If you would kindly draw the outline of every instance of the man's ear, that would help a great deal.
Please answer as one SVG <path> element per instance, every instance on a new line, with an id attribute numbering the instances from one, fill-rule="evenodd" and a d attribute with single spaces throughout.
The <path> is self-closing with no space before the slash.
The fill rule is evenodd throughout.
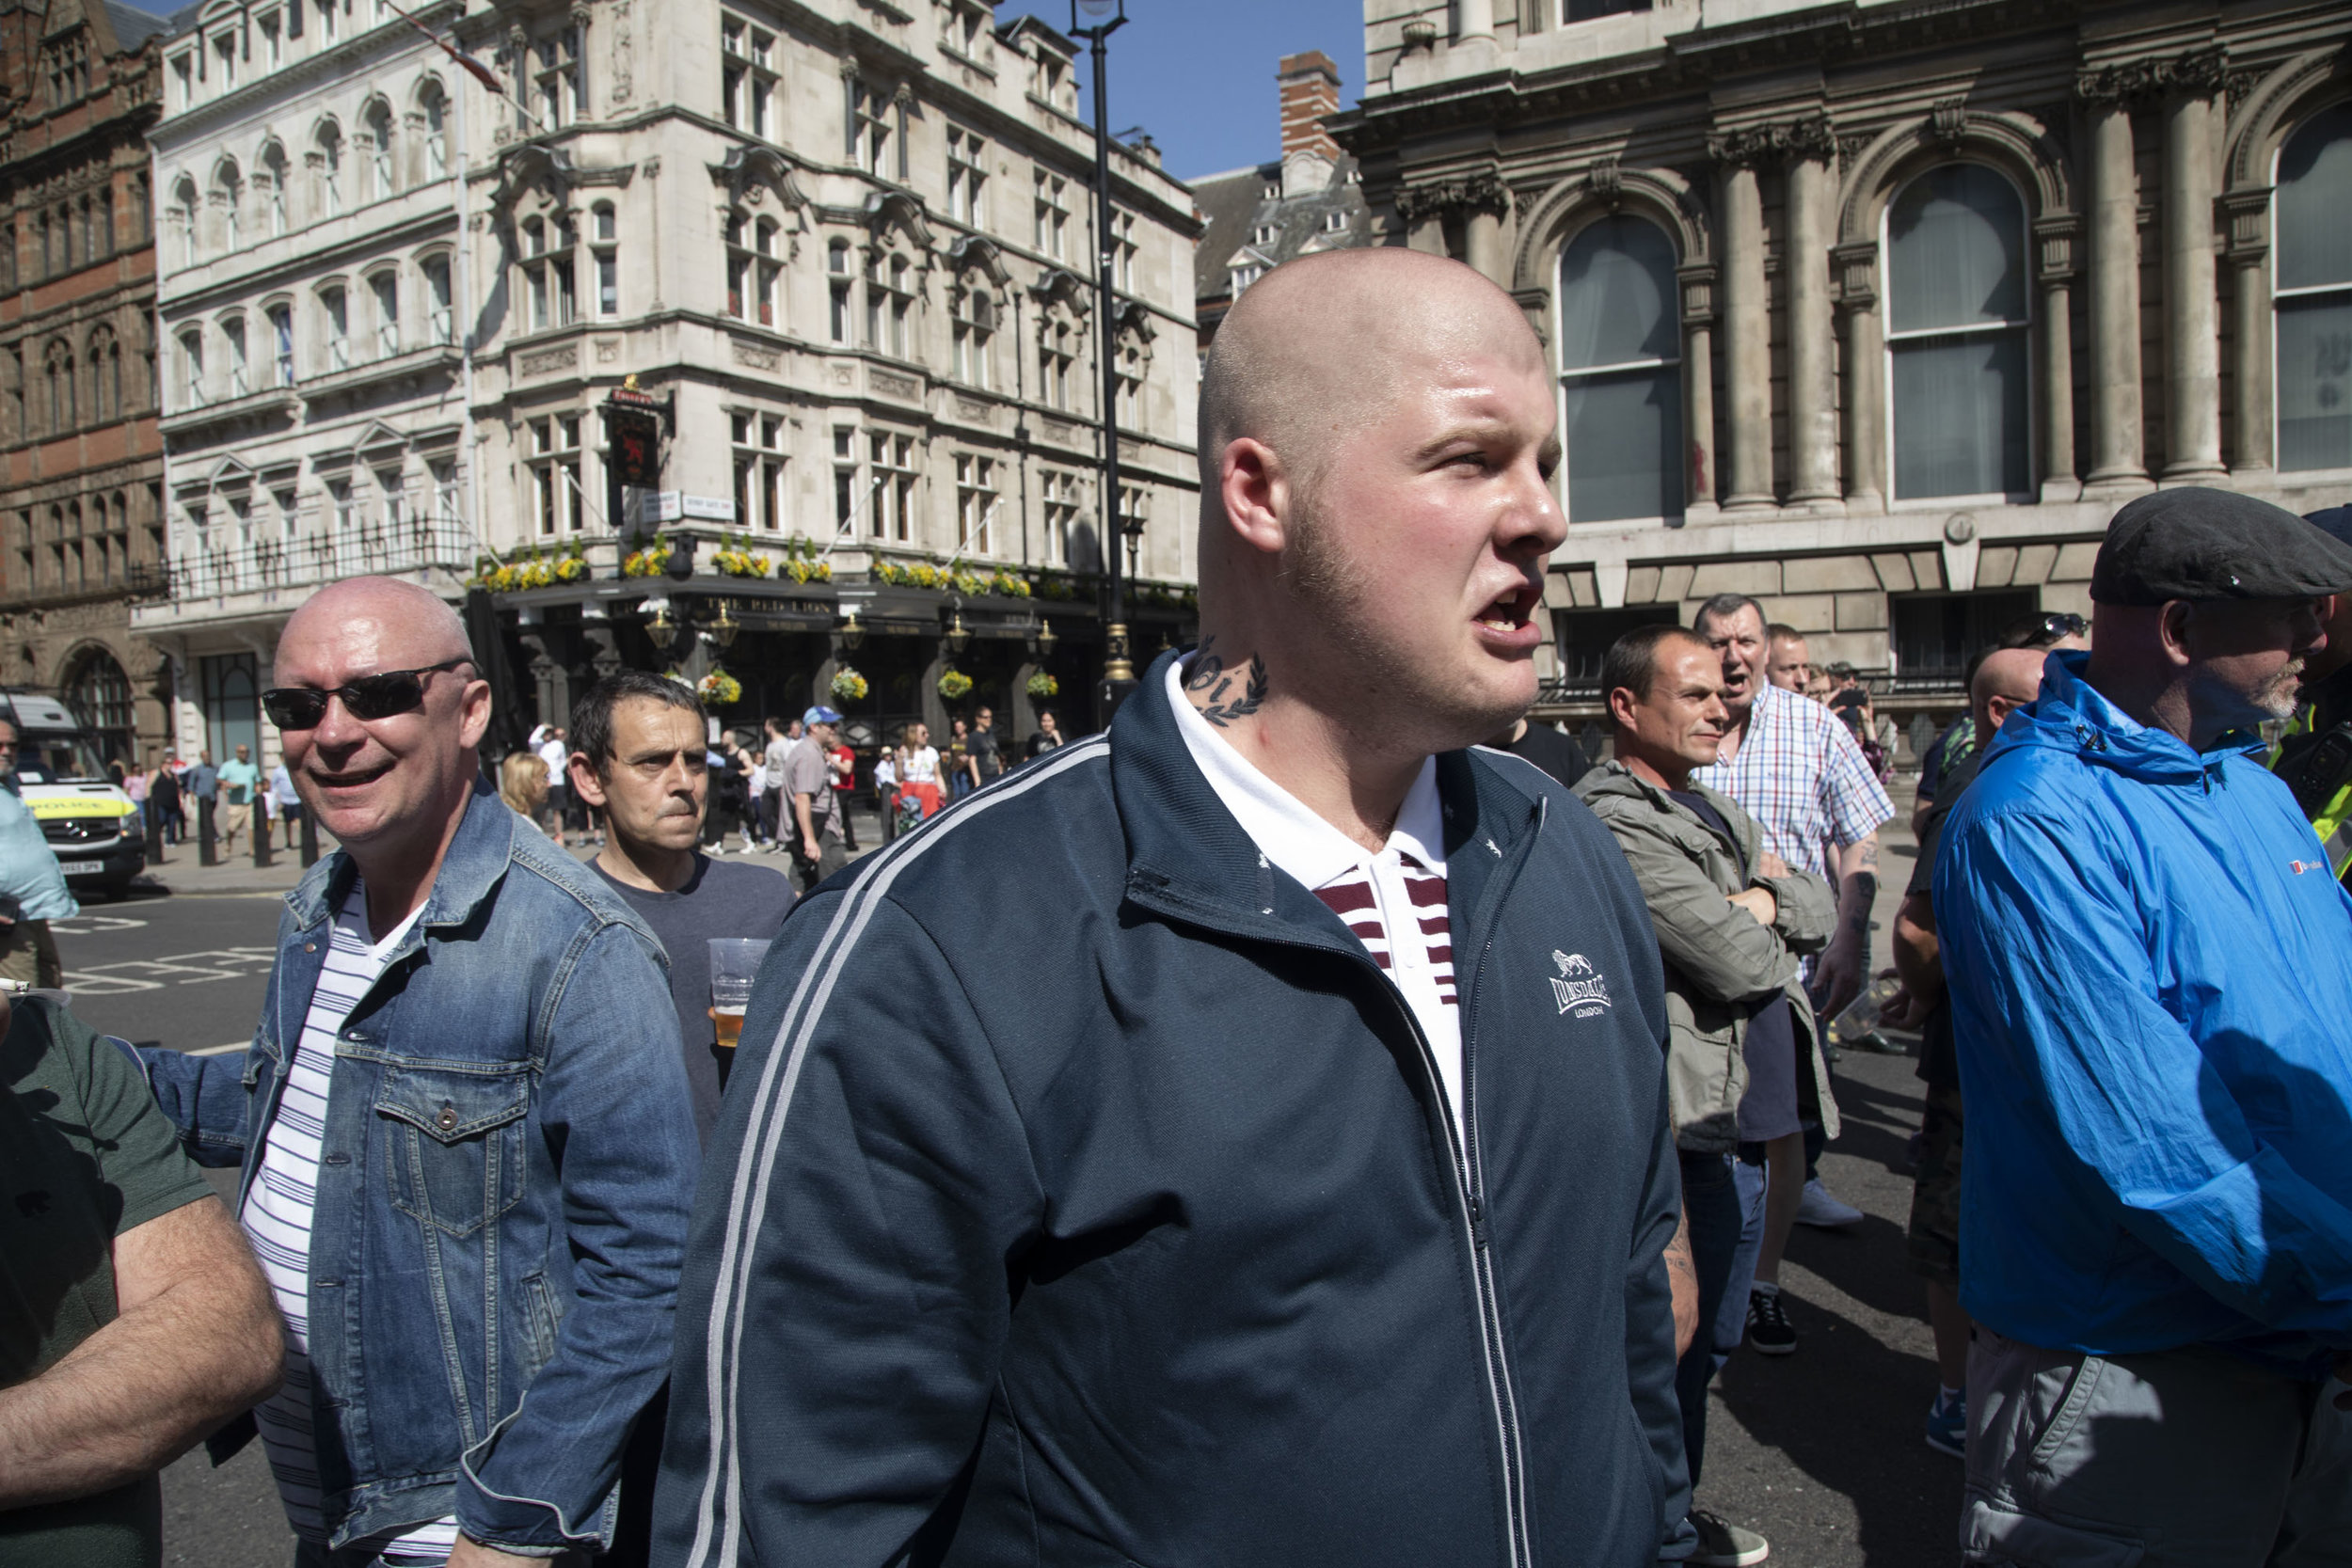
<path id="1" fill-rule="evenodd" d="M 1246 436 L 1228 442 L 1219 461 L 1218 499 L 1227 526 L 1251 548 L 1268 555 L 1279 554 L 1287 543 L 1287 520 L 1292 499 L 1292 483 L 1278 454 L 1264 443 Z"/>
<path id="2" fill-rule="evenodd" d="M 2194 637 L 2195 606 L 2188 601 L 2173 600 L 2161 605 L 2156 627 L 2158 644 L 2167 662 L 2177 668 L 2185 668 L 2194 660 L 2192 642 Z"/>
<path id="3" fill-rule="evenodd" d="M 584 752 L 573 752 L 567 757 L 566 777 L 575 794 L 587 804 L 601 809 L 606 805 L 606 794 L 600 779 Z"/>
<path id="4" fill-rule="evenodd" d="M 1630 733 L 1635 727 L 1635 705 L 1632 690 L 1625 688 L 1617 688 L 1609 691 L 1607 699 L 1609 711 L 1617 730 L 1621 733 Z"/>

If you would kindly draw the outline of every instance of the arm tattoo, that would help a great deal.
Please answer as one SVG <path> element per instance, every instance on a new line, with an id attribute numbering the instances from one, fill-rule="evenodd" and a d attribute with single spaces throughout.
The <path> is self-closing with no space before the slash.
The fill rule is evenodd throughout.
<path id="1" fill-rule="evenodd" d="M 1226 727 L 1236 720 L 1249 716 L 1258 711 L 1270 687 L 1270 678 L 1262 657 L 1253 654 L 1248 666 L 1248 674 L 1243 695 L 1230 702 L 1225 700 L 1232 685 L 1232 677 L 1226 676 L 1218 680 L 1201 710 L 1203 718 L 1216 726 Z M 1197 675 L 1191 684 L 1192 690 L 1200 690 L 1203 684 Z"/>

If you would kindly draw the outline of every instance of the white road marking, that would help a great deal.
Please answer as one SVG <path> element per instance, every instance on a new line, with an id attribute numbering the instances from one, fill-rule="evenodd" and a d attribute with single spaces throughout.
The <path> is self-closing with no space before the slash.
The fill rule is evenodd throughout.
<path id="1" fill-rule="evenodd" d="M 275 944 L 210 949 L 165 957 L 72 968 L 68 974 L 69 989 L 77 996 L 110 996 L 220 980 L 250 978 L 265 974 L 278 953 Z"/>
<path id="2" fill-rule="evenodd" d="M 84 935 L 145 927 L 150 922 L 140 919 L 86 912 L 71 919 L 53 920 L 50 924 L 53 934 Z"/>

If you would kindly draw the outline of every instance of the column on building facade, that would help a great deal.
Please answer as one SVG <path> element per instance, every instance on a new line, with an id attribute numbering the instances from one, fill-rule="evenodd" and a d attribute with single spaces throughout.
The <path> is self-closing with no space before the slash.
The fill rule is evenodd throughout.
<path id="1" fill-rule="evenodd" d="M 1682 375 L 1687 460 L 1685 507 L 1714 506 L 1717 499 L 1714 406 L 1712 394 L 1715 269 L 1709 264 L 1686 265 L 1677 272 L 1681 288 L 1683 340 Z"/>
<path id="2" fill-rule="evenodd" d="M 1476 207 L 1470 212 L 1466 226 L 1468 264 L 1499 286 L 1509 286 L 1508 261 L 1502 237 L 1502 216 L 1501 212 L 1485 207 Z"/>
<path id="3" fill-rule="evenodd" d="M 2041 414 L 2040 446 L 2042 457 L 2042 499 L 2048 502 L 2076 499 L 2080 487 L 2075 469 L 2070 309 L 2076 223 L 2072 214 L 2055 214 L 2036 222 L 2038 275 L 2038 403 Z"/>
<path id="4" fill-rule="evenodd" d="M 2213 235 L 2216 177 L 2211 119 L 2213 92 L 2220 86 L 2185 75 L 2167 107 L 2163 226 L 2167 361 L 2166 479 L 2195 483 L 2221 476 L 2218 312 Z M 2213 74 L 2217 79 L 2219 64 L 2216 56 Z"/>
<path id="5" fill-rule="evenodd" d="M 1455 0 L 1455 40 L 1465 40 L 1474 38 L 1493 39 L 1494 33 L 1494 0 Z"/>
<path id="6" fill-rule="evenodd" d="M 2087 104 L 2091 124 L 2090 338 L 2094 396 L 2090 484 L 2144 480 L 2141 416 L 2137 206 L 2133 135 L 2128 103 L 2118 95 L 2106 95 Z"/>
<path id="7" fill-rule="evenodd" d="M 1730 405 L 1724 507 L 1732 510 L 1773 505 L 1771 452 L 1770 325 L 1760 190 L 1755 167 L 1742 162 L 1724 168 L 1722 182 L 1726 385 Z"/>
<path id="8" fill-rule="evenodd" d="M 1820 145 L 1797 145 L 1788 165 L 1788 348 L 1789 390 L 1790 498 L 1791 502 L 1836 501 L 1840 497 L 1837 469 L 1837 423 L 1829 257 L 1834 233 L 1835 181 L 1829 160 L 1836 153 L 1824 127 Z"/>
<path id="9" fill-rule="evenodd" d="M 2273 437 L 2271 302 L 2267 237 L 2272 187 L 2265 185 L 2230 192 L 2220 199 L 2230 224 L 2228 259 L 2232 268 L 2233 318 L 2233 372 L 2235 413 L 2230 456 L 2232 467 L 2241 475 L 2272 467 Z"/>
<path id="10" fill-rule="evenodd" d="M 1885 496 L 1883 372 L 1883 332 L 1876 292 L 1878 245 L 1867 241 L 1838 246 L 1832 254 L 1837 278 L 1845 380 L 1844 415 L 1846 502 L 1849 510 L 1875 511 L 1883 507 Z"/>

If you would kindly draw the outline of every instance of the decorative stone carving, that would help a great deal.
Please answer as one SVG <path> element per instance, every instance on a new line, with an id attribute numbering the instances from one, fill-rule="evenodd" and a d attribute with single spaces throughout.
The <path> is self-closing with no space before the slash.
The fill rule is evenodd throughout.
<path id="1" fill-rule="evenodd" d="M 595 341 L 595 356 L 597 363 L 606 364 L 617 362 L 620 356 L 620 341 L 616 339 L 599 339 Z"/>
<path id="2" fill-rule="evenodd" d="M 520 356 L 516 362 L 518 373 L 525 376 L 535 376 L 576 368 L 578 363 L 578 348 L 576 344 L 564 344 Z"/>
<path id="3" fill-rule="evenodd" d="M 874 390 L 883 395 L 906 401 L 916 401 L 921 395 L 921 386 L 918 380 L 913 377 L 869 367 L 869 383 Z"/>
<path id="4" fill-rule="evenodd" d="M 1596 196 L 1605 202 L 1613 213 L 1619 205 L 1623 196 L 1623 170 L 1616 155 L 1608 155 L 1596 161 L 1588 171 L 1588 180 Z"/>
<path id="5" fill-rule="evenodd" d="M 1399 216 L 1409 225 L 1424 218 L 1484 212 L 1501 215 L 1509 211 L 1509 193 L 1497 174 L 1487 169 L 1458 179 L 1437 181 L 1401 188 L 1394 198 Z"/>
<path id="6" fill-rule="evenodd" d="M 1931 106 L 1928 138 L 1946 147 L 1957 148 L 1966 135 L 1966 108 L 1964 101 L 1958 99 L 1939 101 Z"/>
<path id="7" fill-rule="evenodd" d="M 751 369 L 769 372 L 775 371 L 781 365 L 782 352 L 779 347 L 731 337 L 730 341 L 732 356 L 736 363 Z"/>
<path id="8" fill-rule="evenodd" d="M 612 70 L 610 98 L 614 107 L 628 104 L 633 95 L 633 51 L 631 45 L 631 0 L 615 0 L 612 13 Z"/>
<path id="9" fill-rule="evenodd" d="M 1793 121 L 1748 126 L 1708 135 L 1708 155 L 1719 165 L 1752 167 L 1781 160 L 1810 158 L 1835 162 L 1839 150 L 1838 139 L 1826 114 L 1820 114 Z"/>
<path id="10" fill-rule="evenodd" d="M 2077 73 L 2076 94 L 2085 103 L 2096 106 L 2145 103 L 2176 92 L 2190 96 L 2208 96 L 2223 91 L 2228 77 L 2225 51 L 2219 43 L 2184 52 L 2169 59 L 2152 58 L 2122 61 Z"/>

